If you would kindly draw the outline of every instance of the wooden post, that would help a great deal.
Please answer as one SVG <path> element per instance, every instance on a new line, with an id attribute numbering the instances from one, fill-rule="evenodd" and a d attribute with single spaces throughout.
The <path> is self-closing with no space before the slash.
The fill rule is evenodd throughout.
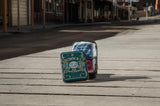
<path id="1" fill-rule="evenodd" d="M 130 0 L 130 19 L 132 22 L 132 16 L 131 18 L 132 12 L 132 0 Z"/>
<path id="2" fill-rule="evenodd" d="M 3 31 L 6 32 L 7 32 L 7 0 L 4 0 L 4 11 L 3 24 Z"/>
<path id="3" fill-rule="evenodd" d="M 128 21 L 130 21 L 130 6 L 128 4 Z"/>
<path id="4" fill-rule="evenodd" d="M 69 7 L 68 4 L 69 2 L 70 1 L 66 0 L 66 22 L 69 23 L 69 9 L 68 11 Z"/>
<path id="5" fill-rule="evenodd" d="M 95 11 L 95 4 L 94 0 L 93 1 L 93 21 L 94 23 Z"/>
<path id="6" fill-rule="evenodd" d="M 20 2 L 21 1 L 17 0 L 17 14 L 18 12 L 17 17 L 17 30 L 20 31 Z"/>
<path id="7" fill-rule="evenodd" d="M 93 13 L 94 15 L 94 9 L 93 4 L 93 0 L 91 0 L 91 19 L 93 24 L 94 20 L 93 16 L 94 17 Z"/>
<path id="8" fill-rule="evenodd" d="M 48 8 L 47 10 L 50 11 L 49 8 L 50 10 L 49 1 L 50 0 L 47 0 L 48 4 L 47 2 Z"/>
<path id="9" fill-rule="evenodd" d="M 89 1 L 85 0 L 85 23 L 87 23 L 87 22 L 88 16 L 87 18 L 88 14 L 87 3 Z"/>
<path id="10" fill-rule="evenodd" d="M 52 13 L 53 11 L 53 0 L 51 0 L 51 5 L 52 3 L 51 8 Z"/>
<path id="11" fill-rule="evenodd" d="M 148 20 L 148 3 L 146 3 L 146 20 Z"/>
<path id="12" fill-rule="evenodd" d="M 34 27 L 34 0 L 32 0 L 32 30 Z"/>
<path id="13" fill-rule="evenodd" d="M 8 23 L 10 27 L 12 23 L 11 22 L 11 0 L 8 0 Z"/>
<path id="14" fill-rule="evenodd" d="M 43 28 L 45 28 L 45 22 L 46 24 L 45 19 L 45 13 L 46 9 L 45 6 L 46 2 L 45 1 L 47 0 L 43 0 Z"/>
<path id="15" fill-rule="evenodd" d="M 79 20 L 81 23 L 82 17 L 82 0 L 80 0 L 79 3 L 80 3 L 79 10 Z"/>
<path id="16" fill-rule="evenodd" d="M 62 5 L 63 17 L 63 24 L 65 24 L 65 0 L 62 1 Z"/>
<path id="17" fill-rule="evenodd" d="M 119 8 L 117 8 L 116 12 L 117 16 L 116 14 L 116 20 L 119 20 Z"/>

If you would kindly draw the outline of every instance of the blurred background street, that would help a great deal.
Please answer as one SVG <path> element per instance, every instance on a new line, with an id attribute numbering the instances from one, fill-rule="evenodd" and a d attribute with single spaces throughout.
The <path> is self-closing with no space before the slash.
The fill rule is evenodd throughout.
<path id="1" fill-rule="evenodd" d="M 0 106 L 160 106 L 160 26 L 160 0 L 0 0 Z M 95 41 L 98 46 L 98 73 L 96 78 L 83 81 L 68 83 L 63 82 L 62 77 L 62 71 L 60 61 L 60 53 L 71 51 L 73 43 L 77 41 Z"/>

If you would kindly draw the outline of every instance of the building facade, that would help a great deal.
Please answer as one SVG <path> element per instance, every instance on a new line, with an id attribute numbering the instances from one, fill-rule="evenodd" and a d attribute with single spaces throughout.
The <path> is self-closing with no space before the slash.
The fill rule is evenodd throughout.
<path id="1" fill-rule="evenodd" d="M 20 11 L 19 10 L 20 14 L 19 12 L 20 16 L 20 24 L 23 25 L 27 25 L 31 24 L 31 0 L 19 0 L 19 9 Z M 17 2 L 18 0 L 7 0 L 7 24 L 10 26 L 15 26 L 17 25 L 18 17 L 17 19 L 18 14 L 17 11 L 18 13 L 17 7 L 18 9 L 18 2 Z M 4 7 L 4 0 L 0 0 L 0 21 L 1 25 L 3 21 Z"/>
<path id="2" fill-rule="evenodd" d="M 139 0 L 139 2 L 137 2 L 133 3 L 134 6 L 138 8 L 138 10 L 144 10 L 144 8 L 148 6 L 152 6 L 155 7 L 156 0 Z"/>
<path id="3" fill-rule="evenodd" d="M 73 0 L 46 0 L 45 4 L 46 6 L 45 12 L 46 20 L 47 23 L 74 23 L 89 22 L 100 21 L 104 20 L 102 18 L 111 18 L 112 9 L 112 1 L 110 0 Z M 35 23 L 41 23 L 43 19 L 43 0 L 34 0 L 35 19 Z M 98 18 L 101 18 L 101 19 L 98 20 Z"/>
<path id="4" fill-rule="evenodd" d="M 115 7 L 112 0 L 7 0 L 7 2 L 3 2 L 6 0 L 0 0 L 0 26 L 1 28 L 3 23 L 7 23 L 7 26 L 17 26 L 26 25 L 41 24 L 45 25 L 46 23 L 48 24 L 77 23 L 99 22 L 103 21 L 103 22 L 107 21 L 111 21 L 118 17 L 121 17 L 118 19 L 122 19 L 127 16 L 125 16 L 121 14 L 121 12 L 126 13 L 126 8 L 121 8 L 123 7 L 117 6 Z M 7 9 L 5 12 L 5 16 L 4 13 L 4 3 L 6 3 L 5 7 L 7 7 Z M 7 21 L 3 19 L 3 16 L 7 17 Z M 113 15 L 115 14 L 116 16 Z"/>
<path id="5" fill-rule="evenodd" d="M 31 23 L 31 0 L 19 0 L 19 11 L 20 9 L 19 13 L 20 17 L 19 15 L 20 19 L 20 25 L 30 25 Z M 11 7 L 11 11 L 10 9 L 11 13 L 11 24 L 12 26 L 16 26 L 17 24 L 18 18 L 17 20 L 18 12 L 17 14 L 18 10 L 17 12 L 18 6 L 17 0 L 10 0 L 11 2 L 10 1 L 11 5 L 10 3 Z"/>
<path id="6" fill-rule="evenodd" d="M 9 0 L 7 0 L 8 4 L 7 5 L 7 21 L 8 25 L 11 25 L 11 1 Z M 0 27 L 2 27 L 3 22 L 4 8 L 4 0 L 0 0 Z"/>

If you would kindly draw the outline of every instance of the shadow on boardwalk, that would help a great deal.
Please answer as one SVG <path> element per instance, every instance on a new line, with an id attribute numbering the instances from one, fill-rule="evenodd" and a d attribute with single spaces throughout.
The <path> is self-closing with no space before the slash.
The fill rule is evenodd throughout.
<path id="1" fill-rule="evenodd" d="M 132 80 L 145 79 L 151 79 L 149 77 L 141 76 L 116 76 L 118 75 L 114 76 L 114 74 L 98 74 L 96 78 L 88 81 L 90 83 L 104 82 L 113 81 L 119 81 Z"/>
<path id="2" fill-rule="evenodd" d="M 17 33 L 6 35 L 0 37 L 0 60 L 2 60 L 19 56 L 24 55 L 35 53 L 47 50 L 55 49 L 63 47 L 71 46 L 75 41 L 84 41 L 82 40 L 89 41 L 93 41 L 103 39 L 114 36 L 118 33 L 127 30 L 139 30 L 135 28 L 117 27 L 111 27 L 103 25 L 97 25 L 95 26 L 89 26 L 73 27 L 75 28 L 70 27 L 66 27 L 54 29 L 48 29 L 36 32 L 24 33 Z"/>

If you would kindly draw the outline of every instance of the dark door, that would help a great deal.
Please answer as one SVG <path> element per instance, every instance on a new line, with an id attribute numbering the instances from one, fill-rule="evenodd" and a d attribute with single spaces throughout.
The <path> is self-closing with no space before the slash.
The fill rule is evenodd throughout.
<path id="1" fill-rule="evenodd" d="M 35 24 L 41 24 L 42 22 L 42 0 L 34 0 L 34 20 Z"/>
<path id="2" fill-rule="evenodd" d="M 2 27 L 3 15 L 3 0 L 0 0 L 0 29 Z"/>
<path id="3" fill-rule="evenodd" d="M 7 22 L 8 20 L 7 24 L 11 26 L 11 0 L 7 0 Z M 0 27 L 1 29 L 3 25 L 3 21 L 4 9 L 4 0 L 0 0 Z"/>
<path id="4" fill-rule="evenodd" d="M 79 5 L 76 3 L 72 4 L 74 3 L 67 3 L 65 7 L 65 16 L 66 22 L 73 23 L 77 23 L 78 21 L 78 9 Z"/>

